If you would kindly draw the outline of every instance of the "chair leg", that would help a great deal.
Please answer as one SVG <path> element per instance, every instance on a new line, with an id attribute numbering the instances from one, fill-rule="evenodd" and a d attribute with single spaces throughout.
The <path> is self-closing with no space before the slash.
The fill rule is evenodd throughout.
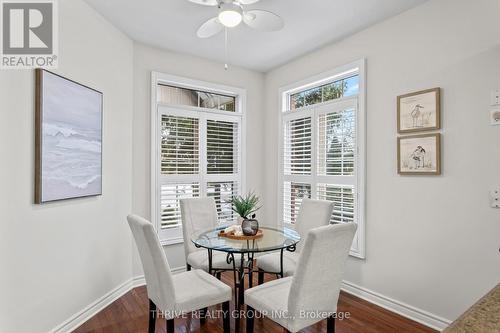
<path id="1" fill-rule="evenodd" d="M 335 333 L 335 316 L 331 315 L 333 316 L 328 317 L 327 320 L 327 333 Z"/>
<path id="2" fill-rule="evenodd" d="M 166 333 L 174 333 L 175 329 L 174 323 L 174 319 L 167 319 L 166 322 Z"/>
<path id="3" fill-rule="evenodd" d="M 247 308 L 246 311 L 246 333 L 253 333 L 254 331 L 254 324 L 255 310 L 251 307 L 247 305 L 246 308 Z"/>
<path id="4" fill-rule="evenodd" d="M 186 271 L 191 271 L 191 265 L 190 265 L 186 263 Z"/>
<path id="5" fill-rule="evenodd" d="M 200 325 L 204 325 L 206 321 L 206 317 L 207 309 L 206 307 L 199 310 L 199 315 Z"/>
<path id="6" fill-rule="evenodd" d="M 226 333 L 230 333 L 230 316 L 229 305 L 229 301 L 227 301 L 222 304 L 223 318 L 223 332 Z"/>
<path id="7" fill-rule="evenodd" d="M 258 271 L 258 285 L 259 285 L 263 284 L 264 280 L 264 271 L 260 269 Z"/>
<path id="8" fill-rule="evenodd" d="M 149 300 L 149 320 L 148 333 L 153 333 L 155 332 L 156 316 L 156 307 L 155 303 L 151 300 Z"/>
<path id="9" fill-rule="evenodd" d="M 253 272 L 251 269 L 249 272 L 249 288 L 252 288 L 253 286 Z"/>
<path id="10" fill-rule="evenodd" d="M 219 280 L 221 280 L 221 273 L 219 270 L 216 274 L 216 278 Z"/>

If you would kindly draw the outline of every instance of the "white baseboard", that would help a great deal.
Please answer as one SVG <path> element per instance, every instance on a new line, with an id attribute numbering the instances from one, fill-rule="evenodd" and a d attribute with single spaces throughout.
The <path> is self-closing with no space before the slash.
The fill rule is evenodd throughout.
<path id="1" fill-rule="evenodd" d="M 131 289 L 141 286 L 145 285 L 146 283 L 144 275 L 140 275 L 133 278 L 133 283 Z M 171 268 L 171 273 L 174 274 L 175 274 L 186 271 L 186 267 L 184 266 L 179 266 L 181 267 Z"/>
<path id="2" fill-rule="evenodd" d="M 415 321 L 434 329 L 441 331 L 452 323 L 451 321 L 428 312 L 404 303 L 357 285 L 348 281 L 344 281 L 341 288 L 345 292 L 352 294 L 369 302 L 375 304 L 388 310 Z"/>
<path id="3" fill-rule="evenodd" d="M 187 269 L 186 268 L 185 266 L 181 266 L 179 267 L 173 268 L 172 267 L 171 272 L 174 274 L 178 273 L 183 272 Z"/>
<path id="4" fill-rule="evenodd" d="M 103 296 L 96 300 L 80 311 L 75 314 L 65 321 L 50 331 L 50 333 L 62 333 L 71 332 L 80 326 L 89 319 L 102 310 L 107 306 L 126 293 L 131 289 L 135 279 L 129 279 Z"/>
<path id="5" fill-rule="evenodd" d="M 140 275 L 132 278 L 124 282 L 103 296 L 93 302 L 69 318 L 65 321 L 48 332 L 50 333 L 69 333 L 73 331 L 113 302 L 134 288 L 140 286 L 145 285 L 145 279 L 143 275 Z M 185 267 L 172 268 L 171 271 L 174 274 L 185 271 Z"/>
<path id="6" fill-rule="evenodd" d="M 135 277 L 132 279 L 132 283 L 131 286 L 129 290 L 130 290 L 137 287 L 145 285 L 146 283 L 144 275 L 140 275 Z"/>
<path id="7" fill-rule="evenodd" d="M 399 301 L 390 298 L 347 281 L 343 281 L 342 290 L 377 305 L 427 326 L 440 331 L 449 325 L 451 321 Z M 50 331 L 48 333 L 67 333 L 71 332 L 116 300 L 132 289 L 139 286 L 145 285 L 145 280 L 143 274 L 132 278 L 124 282 L 77 313 Z M 174 268 L 170 270 L 174 274 L 185 271 L 185 266 Z"/>

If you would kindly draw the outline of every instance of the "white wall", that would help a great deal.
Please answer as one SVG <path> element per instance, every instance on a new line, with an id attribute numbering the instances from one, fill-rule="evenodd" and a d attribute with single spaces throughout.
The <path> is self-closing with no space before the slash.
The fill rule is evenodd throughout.
<path id="1" fill-rule="evenodd" d="M 500 19 L 500 0 L 434 0 L 370 28 L 340 42 L 318 50 L 266 74 L 265 160 L 268 164 L 265 170 L 276 170 L 278 163 L 278 91 L 280 87 L 361 58 L 367 58 L 367 166 L 367 260 L 350 258 L 347 265 L 346 280 L 396 300 L 450 320 L 454 319 L 483 294 L 499 282 L 500 270 L 499 242 L 500 228 L 500 210 L 489 209 L 488 192 L 492 187 L 500 188 L 500 127 L 490 127 L 488 117 L 490 89 L 500 88 Z M 396 95 L 433 87 L 442 87 L 443 139 L 443 175 L 438 177 L 420 177 L 398 176 L 396 169 Z M 277 173 L 267 171 L 264 175 L 266 220 L 277 219 Z"/>
<path id="2" fill-rule="evenodd" d="M 0 296 L 0 332 L 46 332 L 132 277 L 143 273 L 124 218 L 130 211 L 150 218 L 150 74 L 153 70 L 247 89 L 247 185 L 265 197 L 260 221 L 269 225 L 277 218 L 278 96 L 279 87 L 363 57 L 367 58 L 368 84 L 367 260 L 349 259 L 346 280 L 368 289 L 448 319 L 453 319 L 497 282 L 500 271 L 498 244 L 500 211 L 488 208 L 487 194 L 491 187 L 500 187 L 498 142 L 500 138 L 500 127 L 488 126 L 489 90 L 500 87 L 500 24 L 497 18 L 500 8 L 500 0 L 434 0 L 337 43 L 311 53 L 265 75 L 235 67 L 225 72 L 222 64 L 133 43 L 80 0 L 60 1 L 60 67 L 56 72 L 104 92 L 103 196 L 43 205 L 33 205 L 33 178 L 34 76 L 32 71 L 0 71 Z M 438 177 L 401 177 L 396 174 L 396 95 L 435 86 L 443 88 L 443 175 Z M 183 248 L 181 244 L 165 248 L 172 267 L 184 266 Z"/>
<path id="3" fill-rule="evenodd" d="M 130 278 L 132 274 L 131 253 L 131 238 L 125 219 L 131 208 L 132 168 L 132 65 L 133 45 L 130 39 L 117 30 L 80 0 L 59 1 L 60 24 L 59 43 L 59 67 L 55 72 L 99 90 L 104 93 L 103 154 L 103 196 L 37 205 L 33 205 L 34 153 L 34 74 L 32 70 L 0 70 L 0 296 L 0 331 L 22 333 L 47 332 Z"/>
<path id="4" fill-rule="evenodd" d="M 247 189 L 252 189 L 259 193 L 263 193 L 263 171 L 264 163 L 261 157 L 264 147 L 262 125 L 264 121 L 264 78 L 263 74 L 232 66 L 226 71 L 223 64 L 195 57 L 157 49 L 138 43 L 134 43 L 134 107 L 133 130 L 134 134 L 133 147 L 133 212 L 150 219 L 150 113 L 151 115 L 150 100 L 151 71 L 155 71 L 206 81 L 243 88 L 247 90 L 247 150 L 246 179 Z M 185 267 L 183 244 L 166 246 L 165 249 L 171 268 Z M 138 258 L 134 254 L 134 275 L 142 274 L 142 269 Z"/>

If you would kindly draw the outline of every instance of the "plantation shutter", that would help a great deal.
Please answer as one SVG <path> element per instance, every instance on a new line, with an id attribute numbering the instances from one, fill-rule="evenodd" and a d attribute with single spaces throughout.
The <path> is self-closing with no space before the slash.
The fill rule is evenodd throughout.
<path id="1" fill-rule="evenodd" d="M 334 202 L 334 209 L 330 223 L 338 223 L 355 222 L 355 201 L 356 195 L 355 191 L 356 179 L 355 175 L 356 143 L 356 108 L 354 103 L 338 103 L 333 105 L 323 107 L 318 109 L 317 124 L 318 141 L 317 148 L 317 175 L 318 182 L 316 188 L 318 199 L 327 200 Z"/>
<path id="2" fill-rule="evenodd" d="M 153 72 L 152 81 L 155 86 L 151 91 L 153 101 L 151 124 L 151 217 L 162 245 L 179 243 L 184 241 L 182 230 L 182 219 L 180 209 L 180 200 L 187 198 L 206 197 L 214 197 L 219 223 L 230 223 L 236 220 L 236 215 L 232 212 L 232 208 L 228 201 L 244 189 L 244 180 L 242 176 L 245 148 L 242 141 L 242 130 L 244 126 L 244 113 L 246 101 L 246 93 L 243 89 L 227 87 L 212 83 L 199 81 Z"/>
<path id="3" fill-rule="evenodd" d="M 200 196 L 200 185 L 197 183 L 176 183 L 172 184 L 167 184 L 161 185 L 160 195 L 161 215 L 161 224 L 162 228 L 178 226 L 181 222 L 180 206 L 179 201 L 181 199 L 191 198 Z"/>
<path id="4" fill-rule="evenodd" d="M 234 196 L 239 194 L 238 187 L 238 182 L 234 181 L 229 181 L 225 182 L 207 182 L 207 197 L 213 197 L 216 203 L 216 207 L 219 220 L 219 223 L 224 224 L 229 224 L 236 221 L 237 217 L 236 213 L 232 212 L 232 205 L 228 201 Z"/>
<path id="5" fill-rule="evenodd" d="M 279 186 L 281 222 L 292 225 L 296 223 L 304 198 L 308 198 L 331 201 L 333 205 L 333 211 L 329 223 L 346 223 L 353 222 L 358 224 L 358 229 L 352 244 L 350 254 L 364 259 L 365 207 L 365 153 L 366 129 L 365 102 L 366 86 L 364 60 L 357 62 L 348 71 L 343 68 L 330 71 L 322 78 L 316 78 L 288 86 L 281 91 L 280 164 Z"/>
<path id="6" fill-rule="evenodd" d="M 318 184 L 317 189 L 317 195 L 318 199 L 332 201 L 334 204 L 334 210 L 331 219 L 331 223 L 341 223 L 354 222 L 354 200 L 355 196 L 354 191 L 354 186 L 350 185 L 346 185 L 322 184 Z"/>
<path id="7" fill-rule="evenodd" d="M 354 105 L 340 103 L 339 105 L 325 108 L 326 112 L 320 112 L 318 116 L 318 153 L 317 157 L 318 173 L 318 177 L 326 183 L 317 183 L 317 195 L 318 199 L 333 201 L 334 208 L 331 220 L 332 223 L 338 223 L 355 222 L 355 201 L 356 195 L 355 190 L 356 180 L 355 176 L 356 142 L 356 109 Z"/>
<path id="8" fill-rule="evenodd" d="M 199 120 L 195 118 L 173 116 L 169 115 L 163 115 L 161 122 L 161 173 L 166 175 L 169 174 L 197 174 L 199 171 Z"/>
<path id="9" fill-rule="evenodd" d="M 238 167 L 238 148 L 239 144 L 238 139 L 238 123 L 225 121 L 212 120 L 208 119 L 207 122 L 207 174 L 230 174 L 237 173 Z"/>
<path id="10" fill-rule="evenodd" d="M 284 140 L 283 155 L 285 180 L 283 184 L 283 212 L 284 222 L 289 223 L 295 223 L 303 198 L 311 198 L 311 186 L 312 156 L 312 117 L 301 117 L 290 119 L 284 122 Z"/>
<path id="11" fill-rule="evenodd" d="M 334 101 L 305 109 L 291 112 L 283 116 L 283 141 L 282 152 L 283 156 L 282 210 L 283 222 L 292 224 L 296 223 L 301 204 L 304 198 L 310 198 L 331 201 L 335 204 L 330 223 L 339 223 L 356 222 L 357 195 L 356 191 L 357 181 L 356 173 L 357 153 L 357 99 L 350 99 L 342 101 Z M 353 242 L 353 251 L 357 251 L 357 236 Z"/>
<path id="12" fill-rule="evenodd" d="M 285 181 L 283 190 L 284 192 L 283 200 L 284 214 L 284 222 L 289 223 L 295 223 L 299 212 L 302 201 L 305 198 L 311 198 L 311 185 L 306 183 L 292 182 Z"/>
<path id="13" fill-rule="evenodd" d="M 196 197 L 213 197 L 215 201 L 219 223 L 227 224 L 236 220 L 236 216 L 233 212 L 228 201 L 234 196 L 240 194 L 241 182 L 239 163 L 240 155 L 240 117 L 235 115 L 206 114 L 189 110 L 182 110 L 165 107 L 159 107 L 161 115 L 160 174 L 159 203 L 161 228 L 166 230 L 181 226 L 180 199 Z M 182 236 L 178 231 L 174 231 L 176 235 Z"/>
<path id="14" fill-rule="evenodd" d="M 311 150 L 312 126 L 311 117 L 293 119 L 285 122 L 284 131 L 284 172 L 286 175 L 299 174 L 307 175 L 311 174 L 311 170 L 312 154 Z"/>
<path id="15" fill-rule="evenodd" d="M 354 175 L 355 152 L 356 146 L 356 126 L 355 109 L 349 108 L 342 109 L 337 112 L 330 112 L 318 115 L 318 175 L 331 176 L 350 176 Z"/>

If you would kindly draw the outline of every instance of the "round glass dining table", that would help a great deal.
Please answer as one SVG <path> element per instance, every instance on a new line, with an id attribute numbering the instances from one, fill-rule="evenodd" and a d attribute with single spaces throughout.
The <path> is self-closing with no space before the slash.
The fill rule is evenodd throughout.
<path id="1" fill-rule="evenodd" d="M 297 244 L 300 240 L 300 235 L 292 229 L 285 227 L 276 228 L 264 227 L 259 228 L 262 232 L 262 237 L 252 240 L 250 239 L 238 240 L 220 236 L 219 233 L 225 229 L 225 225 L 214 229 L 204 230 L 196 232 L 192 235 L 191 239 L 195 246 L 199 248 L 204 248 L 208 250 L 209 270 L 210 274 L 218 273 L 222 270 L 213 269 L 212 264 L 212 257 L 213 251 L 219 251 L 227 253 L 226 260 L 227 264 L 232 264 L 234 277 L 236 307 L 239 311 L 244 301 L 244 295 L 245 275 L 249 274 L 249 287 L 252 287 L 252 279 L 254 256 L 255 253 L 259 253 L 273 251 L 280 251 L 280 272 L 270 272 L 283 277 L 283 254 L 285 250 L 294 252 Z"/>

